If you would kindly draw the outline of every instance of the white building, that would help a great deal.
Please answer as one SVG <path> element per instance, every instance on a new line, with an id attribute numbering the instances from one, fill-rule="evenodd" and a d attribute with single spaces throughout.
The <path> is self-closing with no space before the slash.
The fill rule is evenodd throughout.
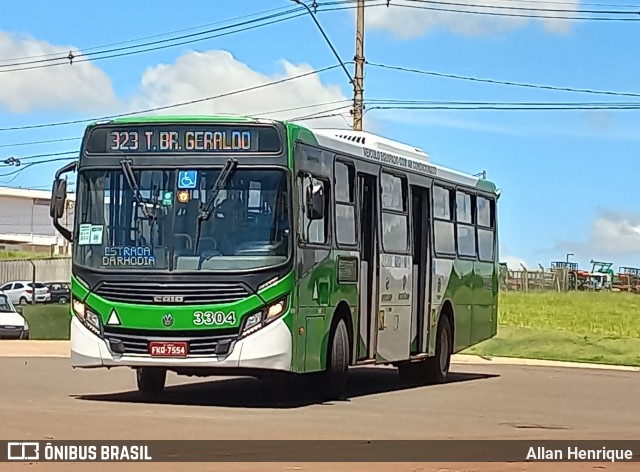
<path id="1" fill-rule="evenodd" d="M 0 249 L 29 251 L 50 252 L 55 255 L 64 254 L 69 254 L 69 244 L 54 228 L 49 212 L 49 208 L 51 197 L 51 191 L 20 189 L 16 188 L 0 187 Z M 60 221 L 65 226 L 70 228 L 73 223 L 73 215 L 75 199 L 75 194 L 69 193 L 67 197 L 67 211 Z"/>

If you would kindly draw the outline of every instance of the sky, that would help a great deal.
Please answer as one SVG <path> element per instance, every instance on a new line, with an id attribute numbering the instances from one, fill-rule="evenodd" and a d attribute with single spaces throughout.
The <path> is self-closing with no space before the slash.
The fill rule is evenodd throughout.
<path id="1" fill-rule="evenodd" d="M 640 4 L 634 0 L 390 0 L 366 0 L 365 25 L 364 130 L 424 149 L 435 163 L 473 174 L 485 171 L 501 190 L 498 211 L 501 260 L 518 270 L 520 262 L 532 270 L 566 258 L 588 269 L 590 259 L 612 262 L 615 266 L 640 266 L 640 211 L 637 194 L 640 177 Z M 225 0 L 83 1 L 4 0 L 0 24 L 0 186 L 49 189 L 55 172 L 79 146 L 84 127 L 92 119 L 199 100 L 193 104 L 147 113 L 244 114 L 281 119 L 295 119 L 309 126 L 351 128 L 350 103 L 353 91 L 348 77 L 309 14 L 290 0 Z M 354 73 L 355 11 L 350 0 L 317 0 L 317 18 L 352 77 Z M 21 166 L 2 163 L 11 156 L 21 160 Z M 61 60 L 72 51 L 74 60 Z M 247 93 L 242 89 L 263 86 Z"/>

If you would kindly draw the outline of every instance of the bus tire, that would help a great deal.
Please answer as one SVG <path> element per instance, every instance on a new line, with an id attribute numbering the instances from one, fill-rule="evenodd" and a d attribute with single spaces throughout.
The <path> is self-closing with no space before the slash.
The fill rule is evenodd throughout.
<path id="1" fill-rule="evenodd" d="M 437 332 L 435 357 L 428 359 L 425 364 L 426 369 L 426 382 L 433 384 L 443 383 L 446 379 L 448 375 L 450 367 L 453 342 L 452 335 L 452 328 L 448 316 L 442 315 L 439 320 Z"/>
<path id="2" fill-rule="evenodd" d="M 321 379 L 320 378 L 323 399 L 328 401 L 342 399 L 346 392 L 348 376 L 349 358 L 349 337 L 345 322 L 341 318 L 336 325 L 331 334 L 326 369 Z"/>
<path id="3" fill-rule="evenodd" d="M 140 367 L 136 369 L 136 375 L 138 390 L 144 394 L 161 394 L 164 390 L 166 379 L 166 369 L 157 367 Z"/>

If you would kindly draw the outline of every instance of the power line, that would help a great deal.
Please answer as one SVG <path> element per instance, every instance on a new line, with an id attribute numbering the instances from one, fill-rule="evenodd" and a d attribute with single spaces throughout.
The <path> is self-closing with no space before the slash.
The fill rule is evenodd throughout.
<path id="1" fill-rule="evenodd" d="M 424 70 L 378 63 L 366 62 L 369 66 L 393 70 L 415 73 L 425 75 L 450 78 L 471 81 L 522 87 L 560 91 L 574 92 L 605 95 L 619 96 L 640 97 L 640 93 L 626 92 L 608 91 L 589 89 L 532 84 L 528 83 L 522 83 L 493 79 L 480 78 L 455 74 L 450 74 Z"/>
<path id="2" fill-rule="evenodd" d="M 299 121 L 318 118 L 323 117 L 324 114 L 334 112 L 345 109 L 350 107 L 346 106 L 337 107 L 327 110 L 320 111 L 309 114 L 296 117 L 286 120 L 292 122 Z M 334 116 L 336 115 L 331 115 Z"/>
<path id="3" fill-rule="evenodd" d="M 526 3 L 543 4 L 571 5 L 576 5 L 576 2 L 561 1 L 547 0 L 498 0 L 504 2 Z M 616 8 L 638 8 L 638 5 L 622 4 L 600 3 L 580 2 L 580 5 L 587 6 L 598 6 Z"/>
<path id="4" fill-rule="evenodd" d="M 250 114 L 245 116 L 257 119 L 266 117 L 266 115 L 272 115 L 285 112 L 292 111 L 300 110 L 324 106 L 332 105 L 340 103 L 350 102 L 350 99 L 343 99 L 319 104 L 299 106 L 285 109 L 273 110 L 266 112 L 262 112 L 258 114 Z"/>
<path id="5" fill-rule="evenodd" d="M 639 11 L 636 6 L 636 11 L 616 10 L 599 10 L 575 9 L 562 9 L 548 8 L 530 7 L 508 6 L 481 4 L 483 3 L 472 4 L 460 2 L 448 1 L 426 0 L 403 0 L 407 2 L 426 4 L 440 5 L 457 6 L 475 8 L 483 8 L 505 10 L 509 10 L 539 12 L 553 12 L 566 13 L 589 14 L 601 14 L 624 15 L 639 15 Z"/>
<path id="6" fill-rule="evenodd" d="M 77 56 L 72 55 L 39 61 L 33 61 L 30 63 L 41 62 L 50 62 L 57 61 L 59 62 L 33 65 L 26 67 L 4 68 L 17 65 L 22 66 L 29 64 L 27 61 L 19 64 L 7 64 L 0 66 L 0 73 L 23 71 L 67 65 L 71 62 L 78 63 L 133 55 L 153 51 L 160 50 L 202 41 L 262 27 L 293 19 L 305 15 L 300 9 L 291 9 L 289 11 L 239 23 L 202 32 L 143 44 L 84 54 Z M 164 44 L 160 46 L 150 47 L 137 51 L 130 50 L 151 45 L 169 42 L 189 37 L 197 36 L 207 34 L 208 36 L 178 42 L 171 44 Z M 221 31 L 239 27 L 244 25 L 245 27 L 236 30 L 213 34 Z M 270 18 L 276 18 L 264 23 L 248 26 L 247 25 L 269 19 Z M 282 17 L 284 15 L 290 14 L 297 11 L 300 13 L 294 15 Z M 100 54 L 108 54 L 105 56 L 93 57 Z"/>
<path id="7" fill-rule="evenodd" d="M 42 161 L 37 162 L 33 162 L 19 168 L 11 172 L 0 174 L 0 177 L 4 177 L 19 174 L 22 172 L 35 165 L 52 163 L 55 162 L 72 160 L 77 159 L 77 155 L 73 157 L 65 157 L 54 159 L 50 159 Z"/>
<path id="8" fill-rule="evenodd" d="M 0 131 L 9 131 L 44 128 L 85 123 L 147 113 L 198 103 L 209 101 L 252 91 L 288 82 L 294 80 L 324 72 L 340 67 L 340 65 L 332 65 L 320 69 L 316 69 L 311 71 L 282 79 L 221 94 L 187 101 L 173 104 L 124 113 L 117 114 L 95 118 L 78 120 L 73 120 L 40 124 L 0 128 Z"/>
<path id="9" fill-rule="evenodd" d="M 585 21 L 640 21 L 640 18 L 624 18 L 600 17 L 578 16 L 533 15 L 527 14 L 506 13 L 466 10 L 460 10 L 447 8 L 435 7 L 400 4 L 394 5 L 395 6 L 406 8 L 410 8 L 422 10 L 441 11 L 455 13 L 481 15 L 489 16 L 512 17 L 539 19 L 568 20 Z"/>
<path id="10" fill-rule="evenodd" d="M 17 159 L 18 161 L 29 160 L 44 157 L 52 157 L 59 156 L 76 153 L 77 155 L 77 151 L 66 151 L 64 152 L 59 152 L 51 153 L 39 154 L 31 155 L 23 157 Z M 1 166 L 3 161 L 0 161 Z M 6 165 L 12 165 L 10 164 L 3 164 Z"/>
<path id="11" fill-rule="evenodd" d="M 585 16 L 568 16 L 536 14 L 514 13 L 510 13 L 491 11 L 465 10 L 453 8 L 447 8 L 443 5 L 454 5 L 450 2 L 439 2 L 443 6 L 429 6 L 428 3 L 436 3 L 431 0 L 406 0 L 404 1 L 422 3 L 419 5 L 387 2 L 375 4 L 370 4 L 369 7 L 377 7 L 381 6 L 405 8 L 433 11 L 441 11 L 454 13 L 492 16 L 525 18 L 540 19 L 594 21 L 640 21 L 640 15 L 638 11 L 634 12 L 622 11 L 616 14 L 629 15 L 635 15 L 639 17 Z M 468 4 L 468 8 L 505 8 L 503 7 L 473 4 Z M 353 8 L 351 7 L 336 7 L 332 8 L 326 9 L 320 11 L 333 11 Z M 344 0 L 344 3 L 351 3 L 356 0 Z M 551 13 L 559 10 L 554 9 L 549 9 Z"/>
<path id="12" fill-rule="evenodd" d="M 333 105 L 341 103 L 350 102 L 349 98 L 327 102 L 321 103 L 287 108 L 268 111 L 245 115 L 249 117 L 258 118 L 262 116 L 275 114 L 305 109 L 309 109 L 319 107 L 324 107 L 329 105 Z M 23 161 L 45 157 L 52 157 L 72 155 L 77 156 L 78 152 L 79 151 L 71 150 L 69 151 L 31 155 L 18 158 L 10 158 L 0 162 L 0 167 L 9 167 L 14 166 L 17 164 L 7 162 L 10 160 L 18 162 L 17 166 Z M 34 164 L 39 164 L 51 162 L 55 162 L 57 159 L 35 162 Z M 333 110 L 322 110 L 314 113 L 325 113 Z M 345 108 L 343 107 L 345 106 L 337 108 L 338 109 Z"/>
<path id="13" fill-rule="evenodd" d="M 547 0 L 498 0 L 504 2 L 530 3 L 541 4 L 547 4 L 570 5 L 576 5 L 576 2 L 563 1 Z M 620 4 L 607 3 L 606 4 L 600 3 L 582 2 L 581 0 L 580 5 L 587 6 L 597 6 L 617 8 L 637 8 L 639 5 Z"/>
<path id="14" fill-rule="evenodd" d="M 554 5 L 564 5 L 575 6 L 577 2 L 566 1 L 544 0 L 493 0 L 496 1 L 511 3 L 545 5 L 549 4 Z M 580 5 L 585 6 L 596 6 L 614 8 L 625 8 L 634 9 L 633 12 L 638 12 L 638 5 L 626 4 L 598 3 L 584 2 L 580 2 Z M 354 3 L 358 0 L 337 0 L 335 1 L 330 1 L 317 3 L 319 8 L 326 5 L 338 5 L 343 4 Z M 396 0 L 365 0 L 365 2 L 370 3 L 377 1 L 383 1 L 385 6 L 399 6 Z M 434 3 L 453 4 L 453 2 L 437 2 L 429 0 L 403 0 L 409 2 L 416 1 L 414 2 Z M 482 6 L 489 7 L 494 5 L 476 3 L 470 4 L 470 6 Z M 568 10 L 572 12 L 577 11 L 585 11 L 577 7 L 577 9 Z M 598 13 L 604 10 L 597 10 Z"/>
<path id="15" fill-rule="evenodd" d="M 216 25 L 223 24 L 227 22 L 249 18 L 256 15 L 266 14 L 290 8 L 288 7 L 279 7 L 233 18 L 197 26 L 138 38 L 111 43 L 103 45 L 84 48 L 79 48 L 75 50 L 76 52 L 83 51 L 89 51 L 127 44 L 139 41 L 143 41 L 188 31 L 192 31 L 201 28 L 207 28 Z M 0 59 L 0 63 L 4 62 L 19 61 L 64 55 L 69 53 L 62 51 L 58 53 L 52 53 L 40 55 L 25 56 L 16 58 Z"/>
<path id="16" fill-rule="evenodd" d="M 261 112 L 258 114 L 253 113 L 244 115 L 253 118 L 263 118 L 267 115 L 312 108 L 346 102 L 350 102 L 349 98 L 348 99 L 339 100 L 317 104 L 306 105 L 284 109 L 273 110 L 265 112 Z M 72 137 L 66 138 L 35 141 L 4 144 L 0 145 L 0 148 L 13 147 L 31 145 L 69 141 L 76 140 L 81 140 L 83 136 L 78 136 L 76 137 Z M 69 153 L 74 151 L 68 151 Z M 23 160 L 26 158 L 20 158 Z"/>
<path id="17" fill-rule="evenodd" d="M 525 102 L 446 102 L 422 102 L 425 104 L 411 104 L 403 105 L 399 104 L 391 105 L 380 105 L 376 104 L 368 108 L 368 110 L 389 110 L 393 109 L 400 110 L 509 110 L 522 111 L 545 110 L 640 110 L 640 102 L 634 103 L 624 103 L 620 104 L 610 103 L 547 103 Z"/>
<path id="18" fill-rule="evenodd" d="M 69 137 L 67 138 L 62 138 L 45 140 L 26 142 L 12 143 L 4 144 L 0 144 L 0 148 L 13 147 L 23 146 L 30 145 L 36 145 L 40 144 L 53 143 L 77 140 L 81 139 L 81 137 Z"/>

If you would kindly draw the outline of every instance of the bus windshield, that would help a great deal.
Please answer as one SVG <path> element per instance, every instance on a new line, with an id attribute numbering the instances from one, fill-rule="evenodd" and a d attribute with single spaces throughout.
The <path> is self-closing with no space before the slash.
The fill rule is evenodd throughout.
<path id="1" fill-rule="evenodd" d="M 78 208 L 73 258 L 76 264 L 102 270 L 231 271 L 265 268 L 287 262 L 291 248 L 289 194 L 286 173 L 281 169 L 236 169 L 225 178 L 218 180 L 222 169 L 167 170 L 137 169 L 127 175 L 127 167 L 120 169 L 80 171 L 78 178 Z M 217 191 L 213 191 L 217 181 L 220 187 Z"/>

